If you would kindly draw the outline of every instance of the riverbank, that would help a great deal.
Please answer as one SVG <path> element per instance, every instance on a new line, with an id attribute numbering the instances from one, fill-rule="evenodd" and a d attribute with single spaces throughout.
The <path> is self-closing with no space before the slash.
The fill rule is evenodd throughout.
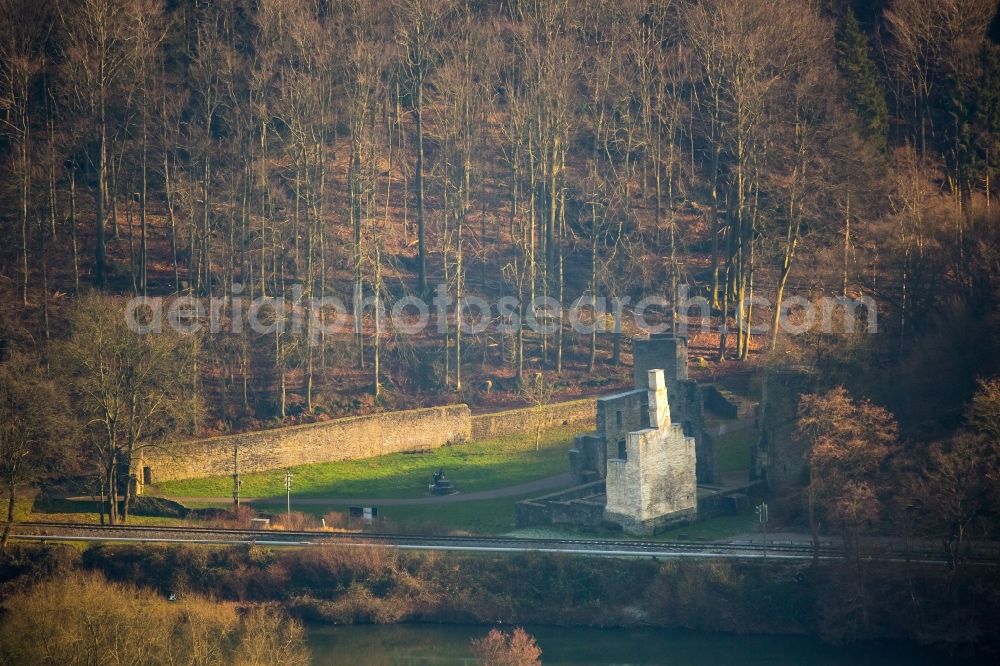
<path id="1" fill-rule="evenodd" d="M 928 666 L 944 663 L 956 664 L 955 657 L 948 653 L 909 643 L 882 641 L 851 645 L 832 645 L 809 636 L 754 636 L 645 628 L 603 628 L 529 625 L 524 628 L 542 650 L 541 658 L 545 666 L 604 666 L 608 664 L 627 664 L 631 666 L 660 666 L 665 663 L 689 666 L 857 666 Z M 471 641 L 482 638 L 489 628 L 475 625 L 433 624 L 424 623 L 383 626 L 308 624 L 305 632 L 313 663 L 396 664 L 420 664 L 428 666 L 453 666 L 472 663 Z"/>
<path id="2" fill-rule="evenodd" d="M 587 626 L 676 629 L 743 634 L 810 635 L 836 644 L 889 638 L 947 647 L 960 651 L 996 650 L 995 620 L 1000 599 L 1000 581 L 973 568 L 952 575 L 943 566 L 863 563 L 787 563 L 743 561 L 659 561 L 644 559 L 603 559 L 541 554 L 510 555 L 418 554 L 375 548 L 330 547 L 273 551 L 258 547 L 103 545 L 88 548 L 15 545 L 0 563 L 0 600 L 9 598 L 38 580 L 96 570 L 113 581 L 134 583 L 170 595 L 200 594 L 227 601 L 278 603 L 306 622 L 337 624 L 388 624 L 410 622 Z"/>

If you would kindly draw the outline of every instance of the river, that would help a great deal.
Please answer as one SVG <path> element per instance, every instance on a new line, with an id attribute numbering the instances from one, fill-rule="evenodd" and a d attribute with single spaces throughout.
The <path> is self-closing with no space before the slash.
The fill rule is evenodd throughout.
<path id="1" fill-rule="evenodd" d="M 951 662 L 944 655 L 915 645 L 886 643 L 844 647 L 828 645 L 815 638 L 792 636 L 747 636 L 639 629 L 600 629 L 545 626 L 525 628 L 537 639 L 545 666 L 650 665 L 685 666 L 868 666 L 918 666 Z M 479 626 L 405 624 L 384 626 L 346 626 L 312 625 L 307 628 L 314 664 L 343 664 L 351 666 L 446 666 L 475 664 L 469 649 L 470 640 L 486 635 L 488 628 Z"/>

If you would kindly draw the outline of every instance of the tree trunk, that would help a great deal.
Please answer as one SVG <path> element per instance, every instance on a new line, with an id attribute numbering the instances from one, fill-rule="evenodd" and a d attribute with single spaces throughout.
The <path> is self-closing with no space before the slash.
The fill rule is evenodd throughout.
<path id="1" fill-rule="evenodd" d="M 425 221 L 424 180 L 424 147 L 423 124 L 423 76 L 420 72 L 416 90 L 416 114 L 417 152 L 415 178 L 415 184 L 417 200 L 418 248 L 418 281 L 419 289 L 422 294 L 426 293 L 428 288 L 426 270 Z"/>
<path id="2" fill-rule="evenodd" d="M 76 168 L 74 163 L 70 168 L 70 219 L 74 285 L 74 293 L 79 295 L 80 289 L 79 263 L 78 240 L 78 235 L 76 215 Z"/>
<path id="3" fill-rule="evenodd" d="M 815 513 L 816 509 L 815 502 L 815 492 L 811 487 L 807 489 L 808 513 L 810 531 L 813 548 L 813 562 L 814 566 L 818 564 L 820 544 L 819 531 L 819 525 Z"/>
<path id="4" fill-rule="evenodd" d="M 20 159 L 20 216 L 21 238 L 22 273 L 21 293 L 23 306 L 28 304 L 28 287 L 30 278 L 29 261 L 29 251 L 28 228 L 30 189 L 30 161 L 28 143 L 29 137 L 27 127 L 25 127 L 19 147 Z"/>
<path id="5" fill-rule="evenodd" d="M 592 214 L 591 241 L 590 252 L 591 250 L 590 302 L 593 319 L 590 335 L 590 346 L 588 364 L 588 372 L 592 373 L 595 369 L 596 363 L 597 331 L 599 324 L 597 314 L 597 261 L 598 239 L 597 202 L 591 202 Z"/>
<path id="6" fill-rule="evenodd" d="M 106 284 L 105 220 L 106 182 L 106 130 L 104 118 L 103 100 L 101 106 L 101 122 L 99 143 L 98 184 L 96 195 L 96 212 L 95 225 L 96 229 L 95 266 L 94 280 L 98 288 L 103 288 Z"/>
<path id="7" fill-rule="evenodd" d="M 147 294 L 147 188 L 148 184 L 147 169 L 147 125 L 144 103 L 144 109 L 142 127 L 141 156 L 141 178 L 140 201 L 140 218 L 141 230 L 140 234 L 139 281 L 140 292 L 144 298 Z"/>

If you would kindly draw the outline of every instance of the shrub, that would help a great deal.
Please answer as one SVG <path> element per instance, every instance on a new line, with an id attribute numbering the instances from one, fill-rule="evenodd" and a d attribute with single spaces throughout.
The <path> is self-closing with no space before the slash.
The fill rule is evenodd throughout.
<path id="1" fill-rule="evenodd" d="M 347 526 L 347 517 L 345 513 L 341 512 L 332 511 L 325 514 L 323 518 L 327 528 L 336 529 L 345 529 Z"/>
<path id="2" fill-rule="evenodd" d="M 296 582 L 304 587 L 322 590 L 345 588 L 355 581 L 374 581 L 390 579 L 398 568 L 396 554 L 384 548 L 374 547 L 353 547 L 337 545 L 325 545 L 284 553 L 284 560 L 290 568 L 291 576 Z"/>
<path id="3" fill-rule="evenodd" d="M 272 520 L 271 524 L 273 528 L 282 530 L 293 531 L 299 531 L 319 528 L 318 520 L 312 515 L 297 511 L 289 513 L 282 513 L 275 516 Z"/>
<path id="4" fill-rule="evenodd" d="M 143 663 L 153 665 L 206 664 L 307 664 L 309 660 L 300 624 L 269 608 L 253 608 L 241 618 L 236 605 L 213 602 L 197 596 L 184 596 L 173 603 L 151 591 L 130 585 L 109 582 L 99 575 L 91 573 L 74 577 L 49 580 L 8 601 L 8 611 L 0 628 L 0 652 L 8 663 L 67 664 Z"/>
<path id="5" fill-rule="evenodd" d="M 472 641 L 472 649 L 475 655 L 487 666 L 532 666 L 541 664 L 540 656 L 542 651 L 537 645 L 536 640 L 521 628 L 517 628 L 510 634 L 494 628 L 483 639 L 476 639 Z"/>
<path id="6" fill-rule="evenodd" d="M 244 504 L 235 509 L 230 509 L 223 512 L 205 516 L 205 520 L 211 527 L 227 529 L 247 529 L 250 525 L 250 520 L 258 515 L 250 506 Z"/>
<path id="7" fill-rule="evenodd" d="M 44 579 L 69 575 L 79 566 L 81 558 L 80 550 L 68 545 L 41 546 L 13 543 L 0 556 L 0 600 L 24 590 Z"/>

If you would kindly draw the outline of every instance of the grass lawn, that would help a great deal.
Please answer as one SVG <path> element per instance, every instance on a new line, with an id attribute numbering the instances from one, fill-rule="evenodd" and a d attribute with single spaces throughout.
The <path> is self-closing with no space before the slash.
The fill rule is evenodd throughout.
<path id="1" fill-rule="evenodd" d="M 701 521 L 688 525 L 671 528 L 654 536 L 652 540 L 673 541 L 711 541 L 718 540 L 738 534 L 744 534 L 752 531 L 758 527 L 756 515 L 752 513 L 726 515 Z"/>
<path id="2" fill-rule="evenodd" d="M 89 524 L 99 524 L 100 519 L 96 506 L 90 502 L 77 502 L 66 500 L 53 500 L 48 508 L 43 508 L 35 506 L 33 498 L 18 498 L 15 504 L 15 521 L 22 521 L 67 522 Z M 129 525 L 138 526 L 177 526 L 187 524 L 184 519 L 152 516 L 141 516 L 133 514 L 129 516 Z"/>
<path id="3" fill-rule="evenodd" d="M 530 496 L 520 496 L 493 500 L 462 502 L 433 505 L 403 506 L 390 506 L 379 508 L 384 522 L 374 527 L 373 531 L 441 534 L 439 533 L 499 534 L 509 532 L 515 527 L 515 503 Z M 52 513 L 32 511 L 30 502 L 18 502 L 17 520 L 26 521 L 69 522 L 96 525 L 99 521 L 97 512 L 66 512 Z M 178 519 L 141 516 L 130 516 L 128 525 L 149 526 L 178 526 L 185 525 L 204 526 L 204 523 Z M 313 505 L 296 507 L 292 508 L 320 517 L 330 511 L 347 512 L 347 504 Z M 269 502 L 254 503 L 255 508 L 266 513 L 279 514 L 284 511 L 284 503 L 279 501 Z M 226 507 L 217 503 L 191 503 L 198 507 L 213 506 Z"/>
<path id="4" fill-rule="evenodd" d="M 346 512 L 346 501 L 295 506 L 295 498 L 401 498 L 426 496 L 426 486 L 435 470 L 442 468 L 463 493 L 504 487 L 559 474 L 568 469 L 566 452 L 579 428 L 564 427 L 543 432 L 538 452 L 534 450 L 534 438 L 529 435 L 513 436 L 440 448 L 423 454 L 392 454 L 368 459 L 305 465 L 290 469 L 294 474 L 292 508 L 321 517 L 329 511 Z M 379 507 L 384 522 L 374 529 L 381 531 L 494 534 L 515 530 L 514 509 L 516 502 L 539 493 L 520 497 L 424 505 Z M 752 514 L 720 517 L 668 530 L 654 538 L 661 540 L 709 541 L 752 530 L 757 526 Z M 167 482 L 149 490 L 149 494 L 206 499 L 186 502 L 190 506 L 229 506 L 228 500 L 213 502 L 210 498 L 226 498 L 232 490 L 230 476 Z M 285 510 L 284 469 L 243 475 L 243 496 L 261 498 L 253 504 L 259 510 L 277 515 Z M 719 472 L 747 470 L 751 447 L 758 434 L 753 428 L 717 437 L 715 455 Z M 30 499 L 18 501 L 16 518 L 23 520 L 98 522 L 98 514 L 80 503 L 55 504 L 46 512 L 33 509 Z M 166 525 L 182 523 L 178 519 L 131 516 L 130 525 Z M 623 538 L 620 533 L 588 533 L 566 530 L 567 536 Z"/>
<path id="5" fill-rule="evenodd" d="M 750 450 L 760 435 L 756 428 L 747 428 L 716 437 L 714 452 L 716 470 L 720 473 L 742 471 L 748 471 L 750 466 Z"/>
<path id="6" fill-rule="evenodd" d="M 534 437 L 530 435 L 509 436 L 439 448 L 426 453 L 399 453 L 365 459 L 303 465 L 291 468 L 293 475 L 293 497 L 378 498 L 403 498 L 424 496 L 434 471 L 441 468 L 460 491 L 465 493 L 504 487 L 560 474 L 568 470 L 567 452 L 580 428 L 562 427 L 542 432 L 539 449 L 535 451 Z M 228 497 L 232 491 L 231 476 L 216 477 L 165 482 L 147 490 L 148 494 L 178 497 Z M 284 498 L 284 469 L 241 475 L 243 496 L 254 498 Z"/>
<path id="7" fill-rule="evenodd" d="M 373 527 L 373 531 L 436 534 L 446 533 L 495 534 L 510 532 L 515 526 L 515 504 L 519 501 L 538 494 L 509 497 L 500 499 L 427 505 L 392 505 L 378 508 L 383 522 Z M 320 517 L 331 511 L 346 513 L 349 504 L 302 505 L 296 509 L 293 498 L 293 510 L 299 510 Z M 286 509 L 283 501 L 253 502 L 257 510 L 277 514 L 281 513 Z"/>
<path id="8" fill-rule="evenodd" d="M 489 500 L 427 505 L 379 507 L 384 523 L 375 526 L 374 531 L 392 531 L 438 533 L 498 534 L 511 531 L 515 525 L 514 505 L 519 501 L 533 495 L 528 495 Z M 52 512 L 33 510 L 31 499 L 23 499 L 16 503 L 16 520 L 23 521 L 70 522 L 96 525 L 99 521 L 98 514 L 85 504 L 67 502 L 65 506 L 52 506 Z M 188 520 L 132 515 L 129 519 L 129 525 L 148 526 L 176 526 L 190 524 L 201 527 L 205 524 Z M 348 504 L 295 505 L 293 497 L 293 509 L 321 517 L 332 511 L 347 513 Z M 254 502 L 255 509 L 266 513 L 279 514 L 285 511 L 284 500 Z M 191 508 L 215 507 L 228 508 L 228 504 L 209 502 L 190 502 Z"/>
<path id="9" fill-rule="evenodd" d="M 747 513 L 738 515 L 726 515 L 697 522 L 689 525 L 674 527 L 652 536 L 633 537 L 620 531 L 601 529 L 582 530 L 566 526 L 543 526 L 514 529 L 509 533 L 513 536 L 528 538 L 601 539 L 639 540 L 644 541 L 677 541 L 706 542 L 724 539 L 732 536 L 750 533 L 758 527 L 755 515 Z"/>

